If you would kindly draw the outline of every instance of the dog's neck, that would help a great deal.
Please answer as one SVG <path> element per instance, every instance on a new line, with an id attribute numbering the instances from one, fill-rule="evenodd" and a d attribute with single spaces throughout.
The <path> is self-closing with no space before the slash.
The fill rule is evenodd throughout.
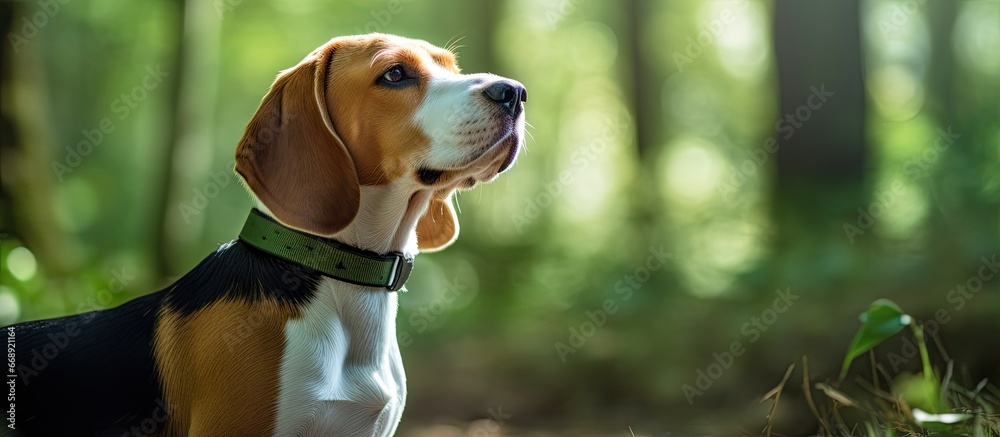
<path id="1" fill-rule="evenodd" d="M 358 213 L 353 222 L 340 232 L 333 236 L 334 239 L 346 244 L 378 253 L 400 252 L 409 257 L 415 256 L 417 252 L 416 236 L 415 231 L 418 219 L 425 213 L 431 197 L 429 191 L 414 191 L 412 187 L 402 184 L 390 184 L 374 186 L 361 186 L 360 191 L 360 204 Z"/>
<path id="2" fill-rule="evenodd" d="M 406 395 L 405 380 L 395 329 L 398 294 L 381 288 L 360 286 L 324 276 L 317 285 L 317 294 L 304 309 L 302 317 L 286 329 L 288 351 L 283 365 L 282 387 L 296 387 L 283 392 L 281 404 L 292 406 L 279 410 L 279 421 L 296 422 L 290 418 L 305 410 L 295 406 L 304 400 L 338 401 L 339 409 L 332 417 L 313 419 L 348 431 L 345 435 L 360 433 L 355 422 L 338 417 L 376 416 L 390 410 L 397 421 Z M 399 251 L 411 257 L 417 253 L 415 229 L 419 218 L 424 214 L 431 197 L 404 186 L 390 184 L 378 186 L 362 186 L 359 212 L 351 224 L 336 235 L 327 236 L 349 245 L 380 253 Z M 295 430 L 278 430 L 284 432 L 294 434 Z"/>

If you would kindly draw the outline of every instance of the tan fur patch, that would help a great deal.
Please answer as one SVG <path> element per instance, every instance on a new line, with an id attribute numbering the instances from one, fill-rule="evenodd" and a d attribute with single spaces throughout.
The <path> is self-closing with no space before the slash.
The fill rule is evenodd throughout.
<path id="1" fill-rule="evenodd" d="M 388 36 L 376 36 L 341 40 L 333 47 L 334 53 L 329 70 L 329 86 L 327 90 L 327 106 L 335 128 L 353 157 L 361 185 L 376 185 L 385 184 L 403 177 L 414 177 L 408 173 L 415 171 L 414 160 L 430 146 L 430 141 L 421 128 L 413 123 L 414 115 L 422 103 L 427 92 L 427 80 L 420 80 L 419 84 L 398 88 L 377 85 L 378 78 L 393 65 L 403 65 L 408 73 L 425 79 L 434 66 L 454 72 L 458 71 L 453 54 L 421 41 L 405 40 Z"/>
<path id="2" fill-rule="evenodd" d="M 155 344 L 156 359 L 166 403 L 171 409 L 166 435 L 187 436 L 270 436 L 275 425 L 282 355 L 285 347 L 284 328 L 288 320 L 300 316 L 296 309 L 266 299 L 252 303 L 237 301 L 218 301 L 186 317 L 165 309 L 161 312 L 156 329 Z"/>

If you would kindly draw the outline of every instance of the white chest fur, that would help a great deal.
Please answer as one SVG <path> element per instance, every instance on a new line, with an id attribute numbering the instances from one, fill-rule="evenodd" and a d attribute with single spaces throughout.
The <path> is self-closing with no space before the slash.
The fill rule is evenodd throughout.
<path id="1" fill-rule="evenodd" d="M 392 436 L 404 409 L 406 392 L 405 377 L 395 333 L 395 320 L 398 302 L 396 293 L 361 287 L 325 278 L 319 284 L 315 298 L 305 307 L 301 318 L 289 321 L 285 328 L 286 347 L 281 366 L 279 396 L 275 436 Z"/>

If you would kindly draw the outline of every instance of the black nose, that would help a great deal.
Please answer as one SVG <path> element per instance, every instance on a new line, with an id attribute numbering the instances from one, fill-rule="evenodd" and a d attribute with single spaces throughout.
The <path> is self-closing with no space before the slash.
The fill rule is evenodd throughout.
<path id="1" fill-rule="evenodd" d="M 503 107 L 510 115 L 515 116 L 519 115 L 523 109 L 522 103 L 527 101 L 527 93 L 525 87 L 519 83 L 505 80 L 501 80 L 490 85 L 484 90 L 484 94 L 487 98 Z"/>

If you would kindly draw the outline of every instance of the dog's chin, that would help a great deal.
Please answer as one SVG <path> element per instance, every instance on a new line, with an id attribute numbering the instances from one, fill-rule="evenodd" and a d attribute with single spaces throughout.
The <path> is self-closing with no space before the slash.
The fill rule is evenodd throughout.
<path id="1" fill-rule="evenodd" d="M 500 154 L 504 157 L 494 176 L 501 174 L 509 169 L 516 160 L 517 157 L 520 150 L 522 141 L 520 135 L 515 133 L 507 137 L 503 142 L 502 148 L 506 149 L 506 153 Z"/>
<path id="2" fill-rule="evenodd" d="M 521 135 L 516 130 L 506 135 L 496 142 L 481 156 L 474 160 L 473 164 L 469 167 L 472 180 L 477 183 L 487 183 L 493 181 L 512 166 L 516 160 L 522 145 Z"/>
<path id="3" fill-rule="evenodd" d="M 477 182 L 491 182 L 497 178 L 512 167 L 516 160 L 521 148 L 522 143 L 520 138 L 517 134 L 512 134 L 505 138 L 495 146 L 496 154 L 481 170 L 476 176 Z"/>
<path id="4" fill-rule="evenodd" d="M 440 167 L 429 165 L 420 167 L 417 172 L 417 177 L 423 185 L 433 186 L 455 185 L 455 188 L 468 189 L 479 183 L 490 182 L 509 169 L 515 163 L 524 141 L 520 130 L 512 130 L 485 148 L 484 152 L 474 157 L 466 164 L 457 168 Z"/>

